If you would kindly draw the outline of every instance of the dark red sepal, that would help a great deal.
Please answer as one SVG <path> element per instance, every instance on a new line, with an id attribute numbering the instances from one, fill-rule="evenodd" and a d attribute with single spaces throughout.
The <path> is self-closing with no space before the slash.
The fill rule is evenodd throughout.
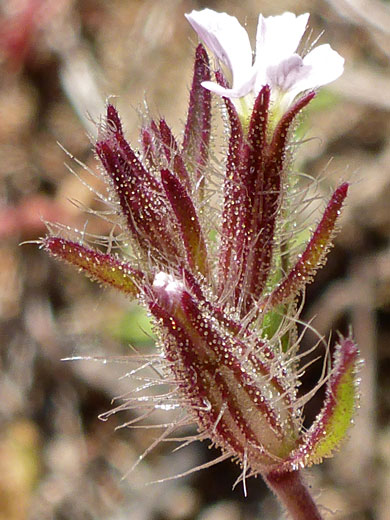
<path id="1" fill-rule="evenodd" d="M 203 87 L 200 83 L 211 80 L 208 55 L 202 44 L 199 44 L 196 50 L 195 59 L 193 80 L 190 95 L 189 109 L 184 133 L 183 144 L 183 149 L 184 155 L 188 158 L 186 167 L 194 173 L 195 180 L 195 184 L 202 183 L 204 175 L 204 169 L 208 160 L 211 123 L 211 92 Z"/>
<path id="2" fill-rule="evenodd" d="M 208 258 L 206 242 L 204 238 L 200 221 L 193 203 L 186 189 L 174 175 L 169 170 L 165 169 L 161 171 L 162 183 L 166 194 L 177 220 L 178 225 L 186 254 L 188 263 L 192 271 L 200 273 L 206 278 L 208 274 Z"/>
<path id="3" fill-rule="evenodd" d="M 312 236 L 304 251 L 299 257 L 295 265 L 265 301 L 264 305 L 271 308 L 295 297 L 307 284 L 311 282 L 315 273 L 326 262 L 326 256 L 330 249 L 335 232 L 335 227 L 348 191 L 349 183 L 343 183 L 333 194 L 326 208 L 322 218 Z"/>

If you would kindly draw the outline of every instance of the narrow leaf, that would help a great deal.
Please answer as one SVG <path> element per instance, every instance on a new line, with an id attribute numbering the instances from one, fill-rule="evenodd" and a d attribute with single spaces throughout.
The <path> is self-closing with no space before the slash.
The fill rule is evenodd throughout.
<path id="1" fill-rule="evenodd" d="M 311 282 L 315 273 L 325 262 L 327 253 L 329 252 L 335 232 L 335 227 L 348 191 L 348 183 L 343 183 L 334 192 L 326 208 L 322 218 L 312 236 L 306 248 L 291 271 L 287 275 L 264 302 L 264 306 L 272 307 L 294 297 L 307 284 Z"/>
<path id="2" fill-rule="evenodd" d="M 130 296 L 134 297 L 138 296 L 142 285 L 144 276 L 141 272 L 131 267 L 128 263 L 120 261 L 119 259 L 112 255 L 100 252 L 73 241 L 58 237 L 52 236 L 48 236 L 42 240 L 42 247 L 53 256 L 58 258 L 84 271 L 90 277 L 94 280 L 106 285 L 110 286 Z"/>
<path id="3" fill-rule="evenodd" d="M 321 462 L 324 458 L 332 456 L 339 446 L 352 423 L 358 397 L 357 386 L 357 373 L 360 362 L 358 358 L 359 354 L 356 344 L 349 338 L 342 338 L 336 347 L 332 372 L 327 384 L 325 400 L 323 407 L 312 426 L 300 439 L 298 448 L 291 453 L 281 466 L 282 470 L 293 470 L 299 467 L 306 467 Z"/>

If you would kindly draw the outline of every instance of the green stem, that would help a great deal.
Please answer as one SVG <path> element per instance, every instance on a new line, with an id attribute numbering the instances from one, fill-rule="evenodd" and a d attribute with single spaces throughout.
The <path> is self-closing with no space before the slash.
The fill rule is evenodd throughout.
<path id="1" fill-rule="evenodd" d="M 279 473 L 270 473 L 265 476 L 265 480 L 270 488 L 279 499 L 293 520 L 323 520 L 317 506 L 309 492 L 308 488 L 299 471 Z"/>

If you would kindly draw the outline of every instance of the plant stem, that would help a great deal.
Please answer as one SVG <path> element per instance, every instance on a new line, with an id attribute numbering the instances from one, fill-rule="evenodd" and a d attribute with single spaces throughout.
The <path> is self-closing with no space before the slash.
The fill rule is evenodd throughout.
<path id="1" fill-rule="evenodd" d="M 264 477 L 269 487 L 279 499 L 293 520 L 323 520 L 317 506 L 309 492 L 308 488 L 299 471 L 279 473 L 270 473 Z"/>

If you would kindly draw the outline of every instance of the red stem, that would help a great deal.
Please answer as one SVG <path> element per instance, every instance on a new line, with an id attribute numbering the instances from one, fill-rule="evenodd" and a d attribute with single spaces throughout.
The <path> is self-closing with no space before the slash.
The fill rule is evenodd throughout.
<path id="1" fill-rule="evenodd" d="M 277 496 L 293 520 L 323 520 L 317 506 L 309 492 L 308 488 L 299 471 L 279 473 L 270 473 L 264 478 L 270 488 Z"/>

